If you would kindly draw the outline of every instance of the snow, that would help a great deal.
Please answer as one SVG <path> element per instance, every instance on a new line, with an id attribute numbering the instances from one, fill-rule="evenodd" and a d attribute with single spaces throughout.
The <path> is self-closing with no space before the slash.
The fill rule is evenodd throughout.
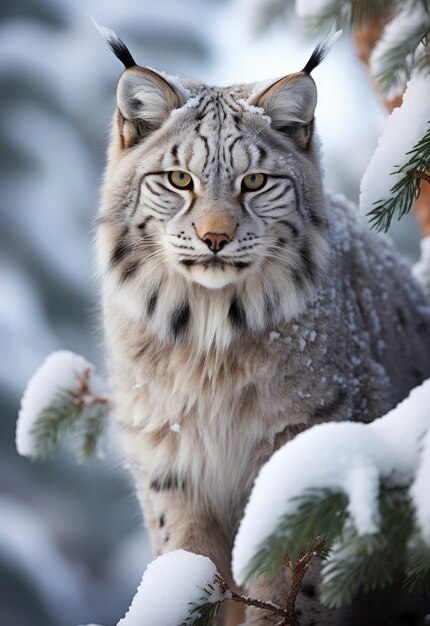
<path id="1" fill-rule="evenodd" d="M 186 103 L 184 105 L 185 108 L 197 108 L 200 104 L 201 99 L 197 96 L 195 96 L 187 99 Z"/>
<path id="2" fill-rule="evenodd" d="M 394 51 L 402 42 L 417 41 L 417 48 L 415 52 L 415 65 L 417 66 L 425 52 L 425 48 L 422 42 L 418 43 L 423 33 L 430 29 L 430 15 L 424 6 L 419 3 L 414 3 L 413 5 L 407 4 L 385 27 L 381 37 L 377 42 L 370 56 L 369 60 L 371 75 L 376 78 L 384 73 L 384 66 L 386 66 L 386 59 L 391 57 Z M 404 90 L 406 77 L 398 76 L 396 82 L 385 94 L 386 98 L 390 100 L 402 94 Z"/>
<path id="3" fill-rule="evenodd" d="M 425 542 L 430 546 L 430 426 L 425 436 L 422 441 L 422 444 L 419 468 L 414 481 L 411 487 L 410 492 L 415 507 L 416 519 L 422 535 Z"/>
<path id="4" fill-rule="evenodd" d="M 355 460 L 355 465 L 348 471 L 343 484 L 344 489 L 348 495 L 349 500 L 348 509 L 350 516 L 354 521 L 355 527 L 360 535 L 376 533 L 379 527 L 379 519 L 377 507 L 375 505 L 379 491 L 379 475 L 378 470 L 374 463 L 365 457 L 361 457 L 358 455 Z"/>
<path id="5" fill-rule="evenodd" d="M 379 139 L 376 149 L 362 178 L 360 190 L 360 211 L 366 215 L 372 208 L 374 203 L 389 197 L 391 188 L 401 178 L 403 174 L 392 174 L 395 167 L 404 164 L 409 158 L 405 155 L 424 135 L 427 129 L 430 118 L 430 74 L 415 73 L 409 81 L 403 98 L 403 102 L 401 108 L 395 108 L 388 118 L 382 135 Z"/>
<path id="6" fill-rule="evenodd" d="M 117 626 L 176 626 L 188 620 L 190 608 L 194 605 L 211 602 L 222 601 L 225 597 L 214 583 L 214 579 L 217 573 L 216 567 L 212 561 L 207 557 L 191 553 L 184 550 L 176 550 L 159 557 L 149 564 L 130 607 L 124 618 L 119 621 Z M 209 589 L 207 585 L 214 585 L 214 590 Z"/>
<path id="7" fill-rule="evenodd" d="M 177 422 L 176 422 L 170 426 L 171 430 L 176 433 L 180 433 L 181 431 L 181 425 Z"/>
<path id="8" fill-rule="evenodd" d="M 416 478 L 410 492 L 417 510 L 417 518 L 423 530 L 424 537 L 430 542 L 430 499 L 428 486 L 430 477 L 430 379 L 412 391 L 408 397 L 390 412 L 370 424 L 347 422 L 321 424 L 301 433 L 277 451 L 262 468 L 256 480 L 236 537 L 233 553 L 233 573 L 237 584 L 243 584 L 247 565 L 263 541 L 274 532 L 282 516 L 296 511 L 298 504 L 296 498 L 312 488 L 325 488 L 348 495 L 350 518 L 360 535 L 377 532 L 379 520 L 377 501 L 380 480 L 382 476 L 389 485 L 408 486 L 416 472 Z"/>
<path id="9" fill-rule="evenodd" d="M 427 294 L 430 296 L 430 235 L 421 239 L 420 244 L 420 260 L 413 266 L 412 271 L 415 277 L 423 286 Z"/>
<path id="10" fill-rule="evenodd" d="M 106 391 L 102 380 L 94 374 L 94 366 L 81 356 L 69 351 L 56 351 L 48 356 L 30 380 L 21 400 L 21 405 L 18 417 L 16 435 L 16 445 L 18 453 L 23 456 L 31 457 L 35 452 L 35 443 L 32 430 L 42 410 L 48 406 L 58 392 L 65 389 L 78 391 L 82 377 L 86 371 L 90 371 L 89 384 L 89 394 L 104 396 Z"/>
<path id="11" fill-rule="evenodd" d="M 243 99 L 240 99 L 236 101 L 243 109 L 243 110 L 253 114 L 258 114 L 262 116 L 267 122 L 270 122 L 270 117 L 266 113 L 265 109 L 261 107 L 256 106 L 252 104 L 247 100 Z M 264 93 L 267 87 L 267 81 L 263 81 L 263 83 L 258 85 L 258 86 L 251 94 L 249 100 L 253 100 L 257 93 Z M 274 81 L 270 81 L 270 85 L 273 84 Z"/>

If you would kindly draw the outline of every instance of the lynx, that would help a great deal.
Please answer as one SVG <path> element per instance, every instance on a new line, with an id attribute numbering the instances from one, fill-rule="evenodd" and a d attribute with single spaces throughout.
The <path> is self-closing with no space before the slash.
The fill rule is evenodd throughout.
<path id="1" fill-rule="evenodd" d="M 209 556 L 229 581 L 232 543 L 256 474 L 273 452 L 303 429 L 327 420 L 371 420 L 387 411 L 430 374 L 430 305 L 388 239 L 370 232 L 353 204 L 324 190 L 314 118 L 317 95 L 311 72 L 324 57 L 328 46 L 318 45 L 302 71 L 268 82 L 219 88 L 162 74 L 136 64 L 125 44 L 111 32 L 107 42 L 125 67 L 117 86 L 117 107 L 103 188 L 97 238 L 98 258 L 102 276 L 103 312 L 109 372 L 114 401 L 114 414 L 122 446 L 131 467 L 155 555 L 179 548 Z M 318 571 L 311 573 L 298 602 L 302 626 L 350 623 L 321 607 L 316 590 Z M 269 584 L 262 576 L 245 591 L 262 599 L 283 602 L 287 582 L 281 579 Z M 277 620 L 258 609 L 247 609 L 245 626 L 275 624 Z M 224 614 L 219 623 L 232 623 Z"/>

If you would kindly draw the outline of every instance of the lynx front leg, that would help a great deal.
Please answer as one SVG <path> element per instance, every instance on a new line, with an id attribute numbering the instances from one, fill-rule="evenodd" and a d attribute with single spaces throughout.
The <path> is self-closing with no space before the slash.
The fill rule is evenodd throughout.
<path id="1" fill-rule="evenodd" d="M 231 579 L 230 566 L 232 539 L 224 530 L 214 514 L 204 507 L 202 503 L 188 493 L 185 485 L 173 480 L 165 482 L 161 485 L 155 481 L 142 478 L 138 482 L 138 495 L 144 512 L 145 522 L 149 532 L 154 556 L 178 549 L 182 549 L 209 557 L 215 563 L 220 574 L 227 580 Z M 239 623 L 240 619 L 234 616 L 235 608 L 222 605 L 217 622 L 218 626 L 233 626 Z"/>
<path id="2" fill-rule="evenodd" d="M 177 549 L 182 549 L 207 556 L 216 564 L 219 571 L 223 576 L 230 577 L 230 559 L 232 538 L 228 537 L 213 512 L 209 511 L 199 500 L 188 492 L 187 486 L 174 479 L 161 483 L 141 477 L 138 483 L 138 495 L 143 509 L 146 525 L 149 531 L 153 551 L 156 556 Z"/>

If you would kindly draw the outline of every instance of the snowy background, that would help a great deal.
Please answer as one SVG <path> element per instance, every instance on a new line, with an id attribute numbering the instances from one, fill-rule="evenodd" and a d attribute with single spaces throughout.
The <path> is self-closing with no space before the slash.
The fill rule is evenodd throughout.
<path id="1" fill-rule="evenodd" d="M 116 463 L 98 461 L 79 467 L 66 450 L 54 462 L 33 464 L 15 454 L 14 435 L 19 398 L 29 377 L 49 352 L 65 348 L 82 354 L 102 369 L 102 347 L 98 319 L 98 288 L 93 276 L 92 233 L 116 84 L 121 68 L 89 21 L 87 13 L 119 33 L 139 63 L 212 83 L 226 84 L 275 77 L 303 67 L 315 43 L 291 12 L 274 10 L 283 3 L 258 0 L 175 0 L 103 2 L 94 0 L 3 0 L 0 9 L 0 189 L 1 292 L 0 305 L 0 381 L 1 403 L 0 442 L 0 624 L 10 626 L 69 626 L 91 622 L 114 626 L 128 606 L 151 554 L 128 476 Z M 359 182 L 374 149 L 385 115 L 346 36 L 342 38 L 327 61 L 314 74 L 319 92 L 317 120 L 323 145 L 327 184 L 357 202 Z M 414 259 L 417 255 L 417 230 L 411 217 L 391 231 L 402 251 Z M 277 15 L 267 27 L 269 15 Z"/>

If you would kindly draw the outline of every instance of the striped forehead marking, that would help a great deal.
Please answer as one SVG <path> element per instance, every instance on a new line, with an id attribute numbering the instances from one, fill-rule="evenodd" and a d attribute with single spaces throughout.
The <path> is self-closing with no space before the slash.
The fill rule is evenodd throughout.
<path id="1" fill-rule="evenodd" d="M 230 177 L 237 172 L 238 167 L 245 171 L 252 166 L 261 164 L 267 156 L 267 151 L 265 147 L 259 144 L 256 137 L 251 143 L 245 135 L 241 121 L 243 109 L 231 94 L 214 91 L 201 94 L 193 129 L 193 133 L 189 140 L 189 149 L 186 156 L 185 165 L 189 166 L 196 151 L 203 155 L 200 159 L 199 168 L 204 180 L 207 181 L 211 178 L 217 180 L 227 176 Z"/>

